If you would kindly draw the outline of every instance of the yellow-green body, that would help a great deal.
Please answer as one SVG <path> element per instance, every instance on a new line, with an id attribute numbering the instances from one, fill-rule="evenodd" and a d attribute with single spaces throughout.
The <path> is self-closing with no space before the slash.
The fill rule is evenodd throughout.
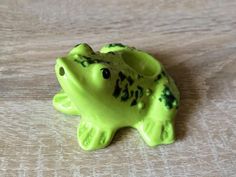
<path id="1" fill-rule="evenodd" d="M 179 92 L 174 82 L 159 62 L 150 55 L 142 51 L 120 44 L 110 44 L 103 47 L 99 52 L 95 52 L 86 44 L 79 44 L 72 49 L 67 56 L 58 58 L 55 68 L 56 75 L 62 88 L 61 92 L 55 95 L 53 100 L 53 104 L 56 109 L 64 113 L 72 115 L 81 115 L 81 120 L 78 128 L 77 135 L 80 146 L 85 150 L 93 150 L 103 148 L 109 144 L 117 130 L 123 127 L 132 127 L 138 130 L 146 143 L 151 146 L 162 144 L 168 144 L 174 142 L 174 117 L 177 111 L 179 103 Z"/>

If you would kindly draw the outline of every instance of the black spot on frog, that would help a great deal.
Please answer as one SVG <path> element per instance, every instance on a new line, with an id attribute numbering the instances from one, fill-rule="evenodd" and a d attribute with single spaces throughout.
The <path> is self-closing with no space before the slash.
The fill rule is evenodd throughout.
<path id="1" fill-rule="evenodd" d="M 160 75 L 159 73 L 154 80 L 155 82 L 160 80 L 162 77 L 161 73 Z"/>
<path id="2" fill-rule="evenodd" d="M 115 55 L 115 52 L 110 51 L 107 53 L 114 55 Z"/>
<path id="3" fill-rule="evenodd" d="M 127 80 L 130 86 L 131 85 L 132 85 L 134 81 L 129 75 L 127 78 Z"/>
<path id="4" fill-rule="evenodd" d="M 139 79 L 143 78 L 143 76 L 139 74 L 137 75 L 137 79 Z"/>
<path id="5" fill-rule="evenodd" d="M 170 89 L 165 85 L 164 89 L 163 90 L 160 98 L 159 99 L 160 102 L 164 101 L 165 106 L 169 109 L 172 109 L 174 107 L 178 108 L 177 103 L 178 105 L 177 100 L 173 94 L 172 93 Z"/>
<path id="6" fill-rule="evenodd" d="M 166 74 L 164 70 L 162 70 L 161 74 L 164 76 L 166 76 Z"/>
<path id="7" fill-rule="evenodd" d="M 121 80 L 122 81 L 127 77 L 120 71 L 118 75 L 119 75 L 119 77 Z"/>
<path id="8" fill-rule="evenodd" d="M 139 97 L 142 97 L 143 95 L 143 88 L 141 86 L 137 86 L 137 87 L 139 91 Z"/>
<path id="9" fill-rule="evenodd" d="M 110 44 L 108 45 L 109 49 L 111 47 L 118 47 L 116 46 L 120 47 L 124 47 L 126 46 L 121 43 L 112 43 L 114 44 Z"/>
<path id="10" fill-rule="evenodd" d="M 97 59 L 85 56 L 81 56 L 80 60 L 76 59 L 74 59 L 74 61 L 80 64 L 84 67 L 86 67 L 90 64 L 97 63 L 105 63 L 110 64 L 110 62 L 108 61 L 103 60 L 99 59 Z"/>
<path id="11" fill-rule="evenodd" d="M 137 103 L 136 99 L 133 99 L 131 103 L 131 106 L 135 106 Z"/>
<path id="12" fill-rule="evenodd" d="M 132 90 L 131 89 L 130 96 L 133 97 L 134 91 Z"/>
<path id="13" fill-rule="evenodd" d="M 119 85 L 119 79 L 117 79 L 116 82 L 115 87 L 113 92 L 113 96 L 116 98 L 119 97 L 120 93 L 121 93 L 121 89 Z"/>
<path id="14" fill-rule="evenodd" d="M 138 99 L 138 96 L 139 94 L 137 89 L 135 92 L 135 99 Z"/>
<path id="15" fill-rule="evenodd" d="M 126 84 L 125 89 L 122 90 L 121 99 L 121 101 L 127 101 L 129 99 L 129 95 L 128 84 Z"/>
<path id="16" fill-rule="evenodd" d="M 136 105 L 138 100 L 143 96 L 143 88 L 140 86 L 138 84 L 135 90 L 129 90 L 129 86 L 131 86 L 134 82 L 133 78 L 131 76 L 127 76 L 122 72 L 120 71 L 118 74 L 118 78 L 117 78 L 113 93 L 113 95 L 116 99 L 117 98 L 119 97 L 121 101 L 126 101 L 130 99 L 132 100 L 130 105 L 132 106 Z M 125 86 L 123 86 L 123 89 L 120 85 L 120 82 L 124 82 L 125 80 L 126 82 Z"/>

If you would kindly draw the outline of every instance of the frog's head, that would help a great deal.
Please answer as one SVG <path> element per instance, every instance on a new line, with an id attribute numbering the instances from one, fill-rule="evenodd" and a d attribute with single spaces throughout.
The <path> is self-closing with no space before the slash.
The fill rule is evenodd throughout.
<path id="1" fill-rule="evenodd" d="M 96 100 L 100 100 L 108 95 L 112 95 L 112 93 L 115 81 L 115 76 L 118 75 L 116 71 L 112 69 L 109 59 L 106 60 L 105 58 L 100 56 L 99 54 L 95 54 L 90 47 L 86 44 L 81 44 L 73 49 L 72 50 L 67 57 L 58 58 L 56 64 L 55 69 L 56 75 L 61 86 L 64 91 L 70 98 L 72 102 L 78 105 L 82 103 L 85 105 L 91 105 L 91 101 Z"/>
<path id="2" fill-rule="evenodd" d="M 109 45 L 98 52 L 95 53 L 87 44 L 80 44 L 72 49 L 68 56 L 57 59 L 57 63 L 55 67 L 57 77 L 62 88 L 67 95 L 74 104 L 86 111 L 91 108 L 100 106 L 98 109 L 102 110 L 102 106 L 107 107 L 112 105 L 116 105 L 116 107 L 125 106 L 124 102 L 132 107 L 136 105 L 139 98 L 143 97 L 143 87 L 141 87 L 145 79 L 152 81 L 161 70 L 160 64 L 151 56 L 143 52 L 129 48 L 124 48 L 123 46 Z"/>

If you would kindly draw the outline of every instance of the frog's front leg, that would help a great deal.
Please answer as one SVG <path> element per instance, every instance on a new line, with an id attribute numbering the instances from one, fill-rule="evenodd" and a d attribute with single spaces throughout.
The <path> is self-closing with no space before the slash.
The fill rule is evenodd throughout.
<path id="1" fill-rule="evenodd" d="M 86 121 L 82 118 L 79 126 L 77 130 L 77 135 L 78 141 L 81 147 L 85 150 L 94 150 L 103 148 L 107 146 L 111 141 L 115 133 L 115 130 L 105 127 L 101 127 L 96 124 Z"/>
<path id="2" fill-rule="evenodd" d="M 67 95 L 62 89 L 61 91 L 54 96 L 53 101 L 53 105 L 55 108 L 57 110 L 65 114 L 74 115 L 80 115 L 78 110 L 71 101 Z"/>

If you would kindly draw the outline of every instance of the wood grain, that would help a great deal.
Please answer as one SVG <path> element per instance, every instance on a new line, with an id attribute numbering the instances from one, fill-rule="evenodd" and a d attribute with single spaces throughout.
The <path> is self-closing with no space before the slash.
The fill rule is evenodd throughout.
<path id="1" fill-rule="evenodd" d="M 200 176 L 212 177 L 221 176 L 228 177 L 236 175 L 236 41 L 236 1 L 228 0 L 197 0 L 163 1 L 159 0 L 135 1 L 129 0 L 109 1 L 45 0 L 38 1 L 28 0 L 0 0 L 0 7 L 0 171 L 0 176 L 117 176 L 165 176 L 169 177 Z M 65 55 L 76 43 L 86 42 L 98 50 L 103 44 L 113 42 L 121 42 L 147 51 L 159 58 L 176 81 L 181 93 L 181 105 L 179 113 L 176 119 L 176 127 L 177 141 L 171 145 L 153 148 L 147 147 L 135 130 L 129 129 L 124 129 L 118 132 L 111 146 L 105 149 L 89 153 L 81 150 L 76 141 L 76 125 L 80 122 L 78 117 L 64 115 L 54 110 L 51 103 L 52 97 L 60 88 L 55 77 L 54 71 L 55 57 Z"/>

